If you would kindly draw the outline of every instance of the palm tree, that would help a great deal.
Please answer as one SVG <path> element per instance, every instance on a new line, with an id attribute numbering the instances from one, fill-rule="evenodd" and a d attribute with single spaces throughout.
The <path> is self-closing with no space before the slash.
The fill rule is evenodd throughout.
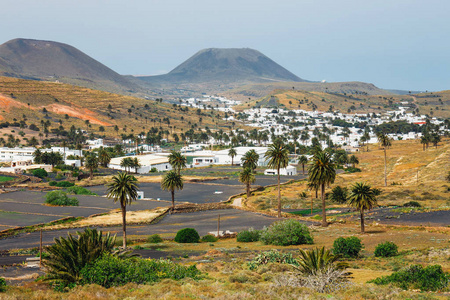
<path id="1" fill-rule="evenodd" d="M 135 170 L 136 175 L 138 171 L 138 167 L 139 169 L 141 166 L 140 160 L 136 157 L 133 157 L 135 158 L 131 159 L 131 168 L 132 166 Z"/>
<path id="2" fill-rule="evenodd" d="M 429 142 L 429 137 L 428 135 L 424 135 L 422 136 L 420 141 L 423 146 L 423 151 L 425 151 L 426 144 L 427 146 Z"/>
<path id="3" fill-rule="evenodd" d="M 124 172 L 121 172 L 116 175 L 112 177 L 112 182 L 107 184 L 107 198 L 113 198 L 115 202 L 119 201 L 122 213 L 123 242 L 123 248 L 126 249 L 126 205 L 131 203 L 137 199 L 138 181 L 135 177 Z"/>
<path id="4" fill-rule="evenodd" d="M 308 182 L 307 186 L 308 188 L 308 190 L 316 192 L 315 193 L 315 199 L 319 198 L 318 197 L 318 191 L 320 186 L 317 184 L 312 182 Z M 311 196 L 311 216 L 313 213 L 313 200 L 314 200 L 313 196 Z"/>
<path id="5" fill-rule="evenodd" d="M 131 158 L 127 157 L 121 160 L 120 165 L 126 172 L 129 172 L 127 168 L 130 168 L 132 163 Z"/>
<path id="6" fill-rule="evenodd" d="M 97 155 L 94 153 L 90 153 L 90 154 L 86 156 L 86 167 L 89 169 L 90 173 L 90 178 L 92 181 L 93 177 L 93 171 L 98 167 L 99 161 Z"/>
<path id="7" fill-rule="evenodd" d="M 169 162 L 172 167 L 176 172 L 179 176 L 180 174 L 182 169 L 185 168 L 186 168 L 187 160 L 185 156 L 181 155 L 181 152 L 174 151 L 173 150 L 169 156 L 168 155 Z"/>
<path id="8" fill-rule="evenodd" d="M 315 274 L 318 272 L 327 270 L 328 268 L 332 268 L 338 270 L 343 270 L 348 267 L 348 263 L 340 262 L 336 263 L 340 256 L 332 254 L 330 250 L 326 250 L 323 246 L 322 248 L 317 248 L 310 250 L 304 250 L 300 249 L 300 256 L 298 260 L 299 265 L 296 267 L 302 274 L 307 276 Z"/>
<path id="9" fill-rule="evenodd" d="M 385 186 L 387 186 L 387 157 L 386 153 L 387 147 L 391 146 L 391 140 L 386 134 L 382 133 L 381 132 L 378 136 L 378 140 L 381 146 L 384 150 L 384 176 Z"/>
<path id="10" fill-rule="evenodd" d="M 241 162 L 244 168 L 249 168 L 253 171 L 256 169 L 259 158 L 259 156 L 254 149 L 247 151 L 241 159 Z"/>
<path id="11" fill-rule="evenodd" d="M 255 182 L 255 177 L 251 169 L 249 168 L 244 168 L 239 174 L 239 181 L 245 184 L 246 185 L 247 199 L 250 197 L 250 190 L 251 184 Z"/>
<path id="12" fill-rule="evenodd" d="M 183 188 L 183 180 L 181 175 L 174 171 L 168 171 L 161 182 L 161 188 L 164 190 L 170 191 L 171 192 L 172 202 L 172 212 L 175 208 L 174 201 L 175 190 L 182 190 Z"/>
<path id="13" fill-rule="evenodd" d="M 431 137 L 431 141 L 437 150 L 438 145 L 441 140 L 441 139 L 438 133 L 434 132 L 436 133 L 433 133 Z"/>
<path id="14" fill-rule="evenodd" d="M 111 159 L 111 154 L 107 150 L 102 147 L 101 147 L 98 153 L 99 161 L 99 162 L 103 167 L 107 167 Z"/>
<path id="15" fill-rule="evenodd" d="M 43 259 L 43 264 L 47 270 L 46 281 L 58 281 L 66 284 L 71 283 L 78 283 L 81 278 L 81 270 L 88 264 L 93 262 L 104 254 L 112 251 L 114 246 L 116 237 L 109 234 L 103 235 L 102 231 L 98 231 L 95 229 L 86 228 L 83 232 L 77 232 L 78 238 L 69 233 L 67 239 L 63 237 L 55 238 L 55 243 L 45 249 L 49 256 Z"/>
<path id="16" fill-rule="evenodd" d="M 359 165 L 359 161 L 358 158 L 354 155 L 352 155 L 349 160 L 349 163 L 353 164 L 352 165 L 354 169 L 358 163 Z"/>
<path id="17" fill-rule="evenodd" d="M 360 210 L 361 228 L 361 233 L 363 234 L 365 233 L 364 224 L 364 210 L 369 210 L 373 208 L 373 207 L 377 205 L 376 194 L 369 184 L 360 182 L 356 182 L 352 187 L 350 192 L 349 201 L 349 205 L 350 205 Z"/>
<path id="18" fill-rule="evenodd" d="M 326 219 L 325 194 L 325 186 L 334 182 L 336 175 L 335 166 L 331 159 L 331 157 L 329 153 L 322 151 L 316 151 L 312 159 L 312 162 L 309 167 L 308 174 L 308 181 L 311 183 L 321 187 L 322 209 L 322 226 L 324 227 L 329 226 Z"/>
<path id="19" fill-rule="evenodd" d="M 300 155 L 299 162 L 302 166 L 303 176 L 305 173 L 305 164 L 309 163 L 308 162 L 308 160 L 306 156 L 304 155 L 302 155 L 301 157 Z"/>
<path id="20" fill-rule="evenodd" d="M 228 154 L 231 158 L 232 160 L 231 164 L 233 167 L 234 162 L 234 158 L 237 154 L 236 150 L 232 147 L 231 147 L 228 153 Z"/>
<path id="21" fill-rule="evenodd" d="M 271 145 L 269 145 L 268 149 L 265 154 L 265 159 L 269 158 L 268 165 L 269 168 L 274 168 L 277 170 L 278 190 L 278 217 L 281 218 L 281 203 L 280 180 L 280 169 L 288 167 L 289 159 L 289 152 L 285 144 L 280 139 L 276 139 Z"/>

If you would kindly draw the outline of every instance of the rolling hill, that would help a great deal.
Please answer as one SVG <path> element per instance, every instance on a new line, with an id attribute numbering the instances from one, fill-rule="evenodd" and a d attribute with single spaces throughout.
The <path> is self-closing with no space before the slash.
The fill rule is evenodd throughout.
<path id="1" fill-rule="evenodd" d="M 125 77 L 119 74 L 77 49 L 69 45 L 57 42 L 26 39 L 14 39 L 0 45 L 0 75 L 3 76 L 37 80 L 57 81 L 106 91 L 127 94 L 139 92 L 142 88 Z"/>

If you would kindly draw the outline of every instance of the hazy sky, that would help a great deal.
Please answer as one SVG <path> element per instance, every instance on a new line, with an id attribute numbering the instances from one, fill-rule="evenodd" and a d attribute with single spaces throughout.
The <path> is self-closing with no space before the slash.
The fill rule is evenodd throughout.
<path id="1" fill-rule="evenodd" d="M 277 0 L 190 0 L 38 0 L 0 0 L 0 43 L 19 37 L 64 42 L 77 48 L 121 74 L 148 75 L 166 73 L 201 49 L 214 47 L 229 48 L 249 47 L 260 51 L 301 78 L 309 80 L 345 81 L 362 81 L 372 83 L 382 88 L 413 90 L 450 90 L 450 1 L 446 0 Z"/>

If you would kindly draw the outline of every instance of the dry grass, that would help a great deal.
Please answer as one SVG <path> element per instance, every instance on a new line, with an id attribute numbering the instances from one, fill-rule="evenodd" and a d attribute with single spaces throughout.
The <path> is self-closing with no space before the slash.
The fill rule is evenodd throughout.
<path id="1" fill-rule="evenodd" d="M 115 226 L 122 225 L 122 212 L 118 209 L 109 213 L 85 218 L 78 220 L 74 222 L 55 225 L 50 226 L 45 229 L 54 230 L 70 228 L 88 227 L 95 226 Z M 150 223 L 160 216 L 166 213 L 169 210 L 166 208 L 158 208 L 150 210 L 132 211 L 127 211 L 126 215 L 127 225 L 142 224 L 146 224 Z"/>

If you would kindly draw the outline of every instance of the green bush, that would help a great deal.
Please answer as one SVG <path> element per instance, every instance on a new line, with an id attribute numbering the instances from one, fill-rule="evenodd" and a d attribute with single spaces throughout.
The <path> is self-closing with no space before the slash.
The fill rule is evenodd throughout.
<path id="1" fill-rule="evenodd" d="M 44 178 L 48 176 L 48 175 L 47 171 L 41 168 L 37 168 L 39 169 L 34 169 L 32 172 L 33 176 L 39 177 L 40 178 Z"/>
<path id="2" fill-rule="evenodd" d="M 175 238 L 175 242 L 182 243 L 198 243 L 200 238 L 199 234 L 198 233 L 195 229 L 191 228 L 185 228 L 178 231 Z"/>
<path id="3" fill-rule="evenodd" d="M 207 242 L 211 243 L 219 241 L 218 240 L 218 238 L 213 235 L 209 234 L 204 236 L 201 239 L 202 242 Z"/>
<path id="4" fill-rule="evenodd" d="M 395 243 L 387 241 L 388 242 L 378 244 L 375 249 L 374 253 L 375 257 L 389 257 L 394 256 L 398 254 L 398 247 Z"/>
<path id="5" fill-rule="evenodd" d="M 259 230 L 255 230 L 252 228 L 247 229 L 249 230 L 244 230 L 238 233 L 236 238 L 237 240 L 237 242 L 252 242 L 259 241 L 261 233 L 261 231 Z"/>
<path id="6" fill-rule="evenodd" d="M 147 242 L 150 243 L 159 243 L 163 242 L 163 239 L 159 236 L 161 235 L 156 234 L 152 234 L 154 235 L 150 235 L 147 239 Z"/>
<path id="7" fill-rule="evenodd" d="M 274 223 L 267 228 L 263 229 L 261 233 L 260 239 L 264 244 L 268 244 L 282 246 L 294 245 L 305 244 L 313 244 L 313 239 L 311 235 L 307 226 L 297 221 L 292 219 L 287 220 L 279 221 Z"/>
<path id="8" fill-rule="evenodd" d="M 49 186 L 56 186 L 57 184 L 57 182 L 55 181 L 50 181 L 49 184 Z"/>
<path id="9" fill-rule="evenodd" d="M 2 277 L 0 277 L 0 292 L 5 292 L 6 290 L 7 285 L 6 280 Z"/>
<path id="10" fill-rule="evenodd" d="M 195 265 L 188 267 L 177 264 L 167 260 L 159 260 L 135 258 L 133 259 L 123 259 L 110 255 L 104 255 L 93 263 L 86 266 L 81 270 L 82 280 L 82 284 L 97 284 L 107 288 L 111 287 L 124 285 L 131 282 L 139 284 L 155 282 L 161 279 L 168 278 L 176 280 L 188 277 L 196 279 L 200 276 L 200 272 Z"/>
<path id="11" fill-rule="evenodd" d="M 150 173 L 154 173 L 158 172 L 157 168 L 154 167 L 153 166 L 149 172 Z"/>
<path id="12" fill-rule="evenodd" d="M 403 204 L 403 207 L 421 207 L 421 204 L 419 202 L 415 201 L 408 201 L 410 202 L 405 202 L 407 203 Z"/>
<path id="13" fill-rule="evenodd" d="M 341 237 L 335 240 L 333 244 L 333 254 L 336 255 L 341 255 L 344 257 L 349 258 L 353 258 L 358 257 L 359 253 L 362 249 L 363 248 L 363 244 L 361 243 L 361 239 L 357 238 L 358 237 L 350 236 L 352 237 L 345 238 Z"/>
<path id="14" fill-rule="evenodd" d="M 439 265 L 428 266 L 424 268 L 420 265 L 412 265 L 405 269 L 394 273 L 388 276 L 385 276 L 369 281 L 378 285 L 383 285 L 392 284 L 405 290 L 412 289 L 419 289 L 423 291 L 438 291 L 447 287 L 449 282 L 450 277 L 448 273 L 443 272 L 442 267 Z"/>
<path id="15" fill-rule="evenodd" d="M 270 263 L 275 263 L 290 264 L 298 266 L 298 262 L 297 260 L 293 258 L 292 253 L 283 253 L 276 250 L 272 250 L 270 251 L 262 252 L 260 253 L 252 259 L 253 260 L 248 263 L 249 269 L 254 270 L 260 266 L 263 265 Z"/>
<path id="16" fill-rule="evenodd" d="M 71 186 L 67 188 L 67 192 L 71 194 L 82 195 L 97 195 L 97 194 L 83 187 L 79 186 Z"/>
<path id="17" fill-rule="evenodd" d="M 46 198 L 45 203 L 52 205 L 63 206 L 77 206 L 79 205 L 79 201 L 75 198 L 69 198 L 65 192 L 57 190 L 58 191 L 51 191 L 46 194 Z"/>
<path id="18" fill-rule="evenodd" d="M 352 173 L 361 172 L 361 169 L 354 167 L 356 168 L 350 167 L 349 167 L 345 169 L 345 172 L 348 173 Z"/>
<path id="19" fill-rule="evenodd" d="M 74 183 L 66 181 L 61 181 L 56 183 L 56 187 L 71 187 L 75 185 Z"/>

